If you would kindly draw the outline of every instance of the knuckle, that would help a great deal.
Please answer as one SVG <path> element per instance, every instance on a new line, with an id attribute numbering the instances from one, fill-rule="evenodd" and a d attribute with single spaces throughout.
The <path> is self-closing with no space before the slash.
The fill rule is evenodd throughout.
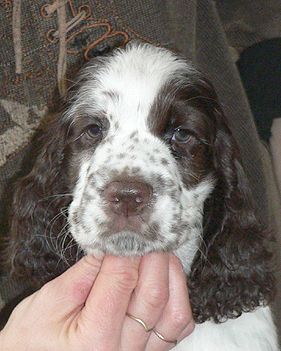
<path id="1" fill-rule="evenodd" d="M 155 287 L 148 290 L 148 292 L 146 296 L 146 303 L 151 307 L 157 309 L 162 307 L 166 305 L 168 301 L 169 295 L 168 289 L 164 288 L 159 286 L 160 287 Z"/>
<path id="2" fill-rule="evenodd" d="M 170 319 L 174 326 L 178 329 L 182 330 L 188 326 L 191 322 L 193 317 L 183 311 L 175 310 L 176 311 L 172 311 Z"/>
<path id="3" fill-rule="evenodd" d="M 115 286 L 118 290 L 124 291 L 133 290 L 136 286 L 138 281 L 139 271 L 139 260 L 133 260 L 130 258 L 119 257 L 107 256 L 104 261 L 99 274 L 106 276 Z"/>
<path id="4" fill-rule="evenodd" d="M 15 318 L 20 315 L 21 315 L 27 311 L 30 304 L 30 297 L 27 297 L 15 306 L 10 316 L 10 319 Z"/>
<path id="5" fill-rule="evenodd" d="M 128 289 L 131 290 L 135 288 L 137 284 L 138 278 L 138 274 L 137 270 L 132 269 L 124 270 L 126 269 L 122 270 L 117 271 L 115 276 L 116 280 L 116 283 L 120 289 L 125 290 L 127 291 Z"/>
<path id="6" fill-rule="evenodd" d="M 50 281 L 46 283 L 39 289 L 38 294 L 41 298 L 42 295 L 43 297 L 48 296 L 53 287 L 54 283 L 54 281 Z"/>
<path id="7" fill-rule="evenodd" d="M 62 287 L 59 280 L 57 278 L 55 279 L 50 281 L 44 284 L 34 295 L 34 301 L 38 301 L 38 303 L 41 303 L 43 300 L 45 304 L 47 302 L 45 301 L 50 301 L 51 298 L 53 298 L 57 291 L 61 291 Z"/>
<path id="8" fill-rule="evenodd" d="M 81 261 L 84 265 L 88 267 L 96 270 L 99 271 L 101 266 L 101 259 L 99 259 L 91 255 L 85 255 L 81 260 Z"/>
<path id="9" fill-rule="evenodd" d="M 37 292 L 34 296 L 33 302 L 39 304 L 45 304 L 47 300 L 48 302 L 50 299 L 50 297 L 53 297 L 53 293 L 54 287 L 56 283 L 54 281 L 50 281 L 50 282 L 45 283 Z"/>
<path id="10" fill-rule="evenodd" d="M 184 330 L 183 335 L 183 337 L 186 337 L 190 335 L 194 330 L 196 325 L 195 324 L 194 320 L 192 319 L 188 324 Z"/>

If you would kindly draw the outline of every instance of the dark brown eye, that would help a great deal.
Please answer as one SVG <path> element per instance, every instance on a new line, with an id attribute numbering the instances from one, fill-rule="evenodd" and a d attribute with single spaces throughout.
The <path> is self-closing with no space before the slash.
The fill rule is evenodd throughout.
<path id="1" fill-rule="evenodd" d="M 192 135 L 190 134 L 189 130 L 181 128 L 177 128 L 174 132 L 173 136 L 172 137 L 172 141 L 174 141 L 180 143 L 187 143 L 192 139 Z"/>
<path id="2" fill-rule="evenodd" d="M 86 130 L 87 135 L 91 137 L 92 138 L 97 138 L 101 136 L 102 136 L 102 128 L 97 124 L 92 124 L 88 126 Z"/>

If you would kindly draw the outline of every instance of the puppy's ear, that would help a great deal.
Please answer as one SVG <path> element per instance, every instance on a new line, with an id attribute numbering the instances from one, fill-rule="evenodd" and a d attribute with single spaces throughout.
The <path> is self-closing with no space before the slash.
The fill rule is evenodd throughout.
<path id="1" fill-rule="evenodd" d="M 66 137 L 66 126 L 61 123 L 59 116 L 54 116 L 49 119 L 44 127 L 43 134 L 39 139 L 38 146 L 38 155 L 33 168 L 29 174 L 17 182 L 12 208 L 9 243 L 6 250 L 6 261 L 13 277 L 27 279 L 39 285 L 51 279 L 65 269 L 63 262 L 60 257 L 60 252 L 62 249 L 62 241 L 65 247 L 69 239 L 66 233 L 66 209 L 71 199 L 67 194 L 68 190 L 63 167 L 65 143 Z"/>
<path id="2" fill-rule="evenodd" d="M 192 266 L 189 285 L 191 292 L 191 300 L 195 320 L 200 323 L 212 319 L 216 322 L 221 322 L 228 318 L 235 318 L 243 312 L 248 312 L 253 310 L 258 306 L 267 304 L 272 300 L 274 291 L 274 280 L 270 268 L 270 262 L 271 256 L 265 247 L 265 240 L 269 240 L 269 236 L 257 220 L 253 209 L 250 191 L 240 158 L 237 145 L 229 129 L 226 124 L 226 120 L 218 103 L 212 86 L 206 81 L 201 80 L 200 84 L 205 83 L 200 93 L 213 98 L 203 99 L 202 103 L 208 104 L 206 109 L 210 118 L 214 120 L 216 127 L 213 149 L 213 158 L 217 184 L 212 194 L 205 204 L 204 213 L 204 224 L 203 241 Z"/>

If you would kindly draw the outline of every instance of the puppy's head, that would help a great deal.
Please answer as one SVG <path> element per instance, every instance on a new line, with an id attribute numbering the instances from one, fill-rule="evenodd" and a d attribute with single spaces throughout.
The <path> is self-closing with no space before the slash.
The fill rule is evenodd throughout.
<path id="1" fill-rule="evenodd" d="M 202 97 L 200 87 L 194 83 L 198 80 L 198 73 L 192 66 L 169 51 L 147 45 L 130 45 L 125 49 L 90 65 L 83 71 L 80 80 L 80 85 L 64 117 L 65 121 L 71 121 L 68 136 L 71 174 L 75 174 L 76 180 L 73 191 L 73 199 L 69 211 L 70 232 L 83 250 L 89 253 L 101 251 L 121 255 L 135 255 L 157 250 L 174 251 L 184 244 L 191 256 L 197 251 L 202 225 L 203 203 L 212 190 L 215 182 L 212 149 L 215 131 L 215 122 L 208 115 L 204 104 L 200 104 L 200 99 L 213 99 L 207 96 Z"/>

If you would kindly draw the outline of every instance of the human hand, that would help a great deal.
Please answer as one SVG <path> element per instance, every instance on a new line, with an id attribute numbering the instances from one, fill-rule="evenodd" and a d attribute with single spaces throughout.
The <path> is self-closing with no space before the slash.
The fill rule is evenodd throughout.
<path id="1" fill-rule="evenodd" d="M 155 327 L 168 340 L 181 340 L 192 332 L 194 325 L 188 299 L 188 294 L 184 274 L 177 258 L 170 254 L 154 253 L 142 257 L 120 257 L 106 256 L 102 259 L 86 256 L 60 276 L 46 284 L 37 292 L 23 300 L 15 309 L 5 327 L 0 334 L 0 351 L 44 351 L 159 351 L 165 351 L 170 349 L 175 345 L 162 340 L 153 332 L 146 332 L 142 325 L 127 316 L 126 313 L 142 319 L 149 328 Z"/>

